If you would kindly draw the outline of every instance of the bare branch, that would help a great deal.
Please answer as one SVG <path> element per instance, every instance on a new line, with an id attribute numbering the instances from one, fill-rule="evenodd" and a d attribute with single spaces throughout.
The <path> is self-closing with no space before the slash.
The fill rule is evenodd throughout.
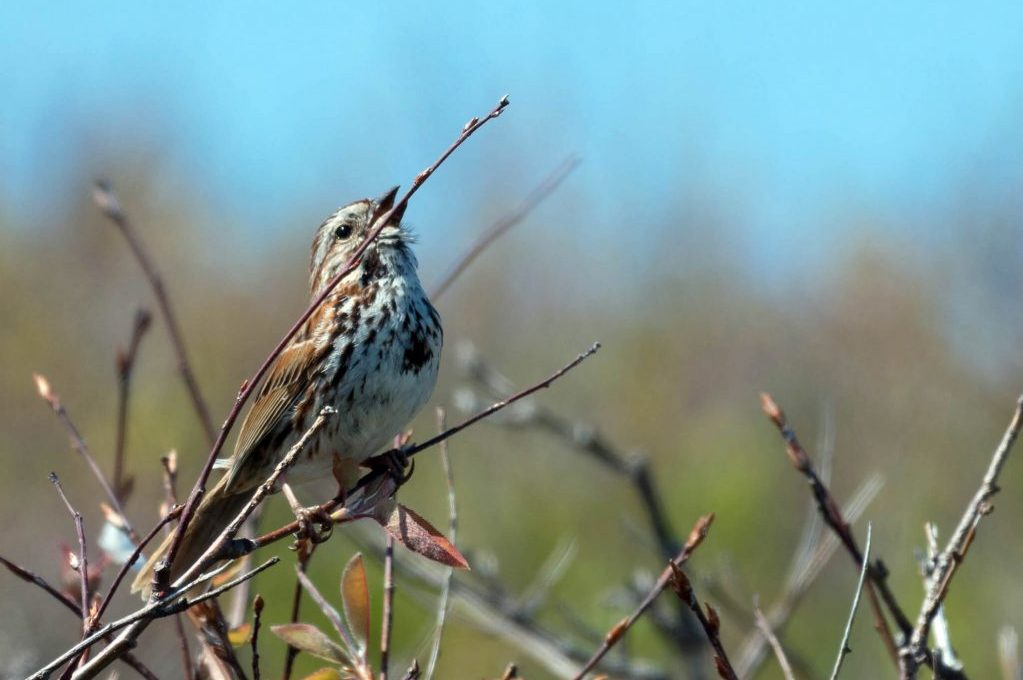
<path id="1" fill-rule="evenodd" d="M 80 606 L 82 618 L 83 636 L 89 635 L 90 629 L 89 615 L 91 598 L 88 577 L 88 567 L 85 532 L 82 516 L 70 503 L 56 474 L 51 471 L 49 478 L 74 521 L 79 547 L 79 553 L 76 563 L 71 565 L 78 573 L 80 577 L 81 602 Z"/>
<path id="2" fill-rule="evenodd" d="M 384 591 L 380 651 L 380 667 L 379 676 L 380 680 L 386 680 L 388 672 L 390 649 L 393 624 L 395 583 L 394 578 L 394 537 L 388 533 L 386 537 L 384 564 Z"/>
<path id="3" fill-rule="evenodd" d="M 270 353 L 253 376 L 243 384 L 228 415 L 215 440 L 197 481 L 190 494 L 165 560 L 166 568 L 156 570 L 161 591 L 165 589 L 170 576 L 170 568 L 176 557 L 186 529 L 192 518 L 205 491 L 206 483 L 219 453 L 243 406 L 275 360 L 312 315 L 343 279 L 356 269 L 363 254 L 369 246 L 380 234 L 395 214 L 402 214 L 409 200 L 422 185 L 451 154 L 473 134 L 489 121 L 498 117 L 510 103 L 505 95 L 484 119 L 473 118 L 465 126 L 456 140 L 433 164 L 416 176 L 407 192 L 387 211 L 378 217 L 376 224 L 339 273 L 325 285 L 321 293 L 309 306 Z"/>
<path id="4" fill-rule="evenodd" d="M 94 184 L 93 200 L 102 213 L 113 223 L 122 234 L 140 265 L 153 291 L 158 307 L 167 327 L 171 342 L 177 361 L 177 366 L 208 440 L 213 442 L 215 430 L 208 406 L 202 395 L 187 355 L 183 337 L 161 276 L 132 223 L 123 210 L 117 197 L 108 183 L 104 181 L 98 181 Z"/>
<path id="5" fill-rule="evenodd" d="M 118 397 L 115 442 L 114 464 L 112 486 L 119 500 L 124 501 L 128 487 L 128 481 L 125 477 L 125 467 L 127 423 L 131 378 L 141 340 L 151 323 L 151 314 L 146 310 L 141 308 L 136 311 L 134 319 L 131 338 L 126 350 L 118 350 L 116 364 L 118 383 Z"/>
<path id="6" fill-rule="evenodd" d="M 668 567 L 672 570 L 670 584 L 680 599 L 690 607 L 705 632 L 707 639 L 714 651 L 716 669 L 719 676 L 725 680 L 739 680 L 720 640 L 720 622 L 717 612 L 708 603 L 706 613 L 701 606 L 689 579 L 675 562 L 670 562 Z"/>
<path id="7" fill-rule="evenodd" d="M 574 677 L 574 680 L 581 680 L 600 663 L 603 658 L 620 639 L 627 633 L 630 628 L 647 610 L 666 587 L 676 578 L 676 574 L 681 572 L 679 567 L 688 560 L 691 554 L 700 544 L 706 536 L 714 517 L 712 513 L 700 518 L 694 526 L 685 545 L 677 556 L 671 560 L 645 598 L 633 612 L 610 630 L 606 635 L 601 645 Z"/>
<path id="8" fill-rule="evenodd" d="M 753 609 L 756 626 L 761 632 L 773 651 L 778 661 L 783 673 L 785 680 L 795 680 L 792 667 L 782 646 L 772 629 L 770 623 L 761 610 L 755 600 Z"/>
<path id="9" fill-rule="evenodd" d="M 868 521 L 864 552 L 863 563 L 850 611 L 837 656 L 830 678 L 832 680 L 837 680 L 842 665 L 845 657 L 851 650 L 848 645 L 852 629 L 868 570 L 872 532 L 872 526 Z"/>
<path id="10" fill-rule="evenodd" d="M 54 598 L 76 616 L 82 618 L 82 610 L 80 606 L 64 594 L 56 589 L 40 576 L 0 556 L 0 563 L 16 576 L 21 579 L 37 586 Z M 128 651 L 120 657 L 122 662 L 131 667 L 148 680 L 157 680 L 156 675 Z M 113 637 L 108 634 L 104 639 L 109 640 Z"/>
<path id="11" fill-rule="evenodd" d="M 858 568 L 863 568 L 863 556 L 849 526 L 828 487 L 824 484 L 816 470 L 810 457 L 800 443 L 794 431 L 789 425 L 784 413 L 767 393 L 761 393 L 762 410 L 779 430 L 786 444 L 786 452 L 792 465 L 806 477 L 823 519 L 839 538 Z M 895 664 L 898 665 L 898 649 L 881 606 L 878 594 L 892 616 L 902 636 L 909 637 L 912 626 L 887 584 L 887 573 L 878 562 L 867 567 L 869 580 L 867 587 L 868 597 L 874 612 L 875 626 Z"/>
<path id="12" fill-rule="evenodd" d="M 40 374 L 34 374 L 34 378 L 39 395 L 51 408 L 68 433 L 72 448 L 81 455 L 99 483 L 111 505 L 120 517 L 125 530 L 134 542 L 138 539 L 122 507 L 118 498 L 91 453 L 84 439 L 81 435 L 58 396 L 52 389 L 48 380 Z"/>
<path id="13" fill-rule="evenodd" d="M 967 507 L 956 529 L 942 552 L 935 560 L 930 585 L 908 645 L 902 652 L 903 678 L 914 678 L 918 665 L 926 660 L 927 654 L 926 649 L 931 623 L 946 596 L 953 577 L 965 558 L 975 536 L 977 527 L 981 519 L 992 511 L 990 500 L 999 490 L 997 483 L 999 475 L 1023 426 L 1023 395 L 1018 400 L 1010 423 L 994 453 L 980 487 Z"/>
<path id="14" fill-rule="evenodd" d="M 564 159 L 553 172 L 529 193 L 516 209 L 497 220 L 471 244 L 440 279 L 430 294 L 431 299 L 435 301 L 441 297 L 453 283 L 477 257 L 505 233 L 520 223 L 541 203 L 556 190 L 563 181 L 580 163 L 580 158 L 573 154 Z"/>
<path id="15" fill-rule="evenodd" d="M 251 648 L 253 680 L 261 680 L 260 657 L 258 647 L 258 640 L 261 624 L 261 616 L 264 605 L 264 601 L 261 595 L 257 594 L 253 602 L 253 629 L 250 641 Z"/>
<path id="16" fill-rule="evenodd" d="M 437 608 L 437 613 L 432 644 L 425 673 L 425 680 L 432 680 L 440 654 L 444 626 L 449 605 L 451 585 L 454 569 L 449 567 L 445 570 L 443 582 Z M 449 513 L 448 540 L 457 548 L 457 532 L 458 524 L 457 501 L 454 486 L 453 474 L 447 442 L 443 441 L 440 445 L 440 455 L 445 477 Z M 446 428 L 446 420 L 444 408 L 438 407 L 436 415 L 438 431 L 443 432 Z"/>

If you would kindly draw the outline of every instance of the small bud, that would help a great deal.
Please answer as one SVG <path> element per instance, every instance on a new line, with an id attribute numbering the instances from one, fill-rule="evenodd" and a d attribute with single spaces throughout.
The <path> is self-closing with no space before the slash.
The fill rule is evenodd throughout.
<path id="1" fill-rule="evenodd" d="M 720 629 L 720 619 L 718 614 L 714 608 L 709 603 L 705 603 L 707 614 L 708 624 L 713 634 L 717 635 Z"/>
<path id="2" fill-rule="evenodd" d="M 47 379 L 42 375 L 34 372 L 33 376 L 38 393 L 44 400 L 49 401 L 53 399 L 50 385 Z"/>
<path id="3" fill-rule="evenodd" d="M 621 620 L 606 634 L 605 639 L 606 644 L 609 646 L 616 644 L 619 639 L 624 635 L 628 627 L 629 617 L 626 617 Z"/>

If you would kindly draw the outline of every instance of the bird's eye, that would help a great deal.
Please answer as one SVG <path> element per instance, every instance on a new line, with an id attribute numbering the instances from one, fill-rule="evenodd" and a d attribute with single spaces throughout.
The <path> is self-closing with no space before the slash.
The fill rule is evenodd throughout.
<path id="1" fill-rule="evenodd" d="M 342 224 L 335 229 L 334 234 L 337 239 L 343 239 L 347 238 L 351 235 L 352 229 L 351 225 L 347 224 Z"/>

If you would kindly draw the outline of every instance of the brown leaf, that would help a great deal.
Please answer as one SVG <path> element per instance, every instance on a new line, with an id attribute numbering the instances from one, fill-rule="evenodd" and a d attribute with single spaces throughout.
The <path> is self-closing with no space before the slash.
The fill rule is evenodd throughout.
<path id="1" fill-rule="evenodd" d="M 351 661 L 342 648 L 316 627 L 308 624 L 296 623 L 271 626 L 271 631 L 277 636 L 293 647 L 322 659 L 340 664 L 351 665 Z"/>
<path id="2" fill-rule="evenodd" d="M 398 504 L 385 522 L 378 519 L 388 533 L 410 550 L 439 563 L 456 568 L 469 569 L 468 563 L 462 554 L 435 527 L 409 508 Z"/>
<path id="3" fill-rule="evenodd" d="M 346 620 L 351 631 L 363 652 L 367 649 L 367 644 L 370 628 L 370 601 L 365 569 L 361 553 L 356 553 L 348 562 L 342 575 L 341 588 L 342 601 Z"/>

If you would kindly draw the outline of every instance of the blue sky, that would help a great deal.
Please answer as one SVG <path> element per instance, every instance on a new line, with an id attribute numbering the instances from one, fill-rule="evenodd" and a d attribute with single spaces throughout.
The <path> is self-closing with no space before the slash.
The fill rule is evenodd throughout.
<path id="1" fill-rule="evenodd" d="M 1023 155 L 1018 133 L 1023 104 L 1023 6 L 1018 3 L 870 2 L 457 3 L 441 0 L 428 3 L 170 3 L 104 2 L 3 3 L 0 12 L 0 196 L 15 215 L 43 215 L 55 192 L 63 192 L 85 141 L 103 147 L 126 143 L 157 150 L 168 175 L 198 180 L 213 209 L 265 229 L 277 229 L 298 206 L 329 206 L 403 182 L 430 161 L 471 114 L 484 112 L 506 91 L 514 103 L 507 115 L 471 143 L 420 198 L 416 221 L 431 224 L 451 214 L 452 199 L 499 187 L 512 200 L 569 152 L 581 153 L 585 163 L 572 180 L 573 191 L 585 193 L 595 230 L 613 230 L 624 221 L 662 215 L 685 196 L 679 187 L 708 187 L 725 212 L 737 210 L 752 250 L 777 256 L 789 245 L 818 241 L 836 213 L 851 208 L 909 225 L 944 209 L 949 188 L 966 181 L 1010 188 L 1020 177 Z M 476 208 L 457 201 L 456 218 Z"/>

